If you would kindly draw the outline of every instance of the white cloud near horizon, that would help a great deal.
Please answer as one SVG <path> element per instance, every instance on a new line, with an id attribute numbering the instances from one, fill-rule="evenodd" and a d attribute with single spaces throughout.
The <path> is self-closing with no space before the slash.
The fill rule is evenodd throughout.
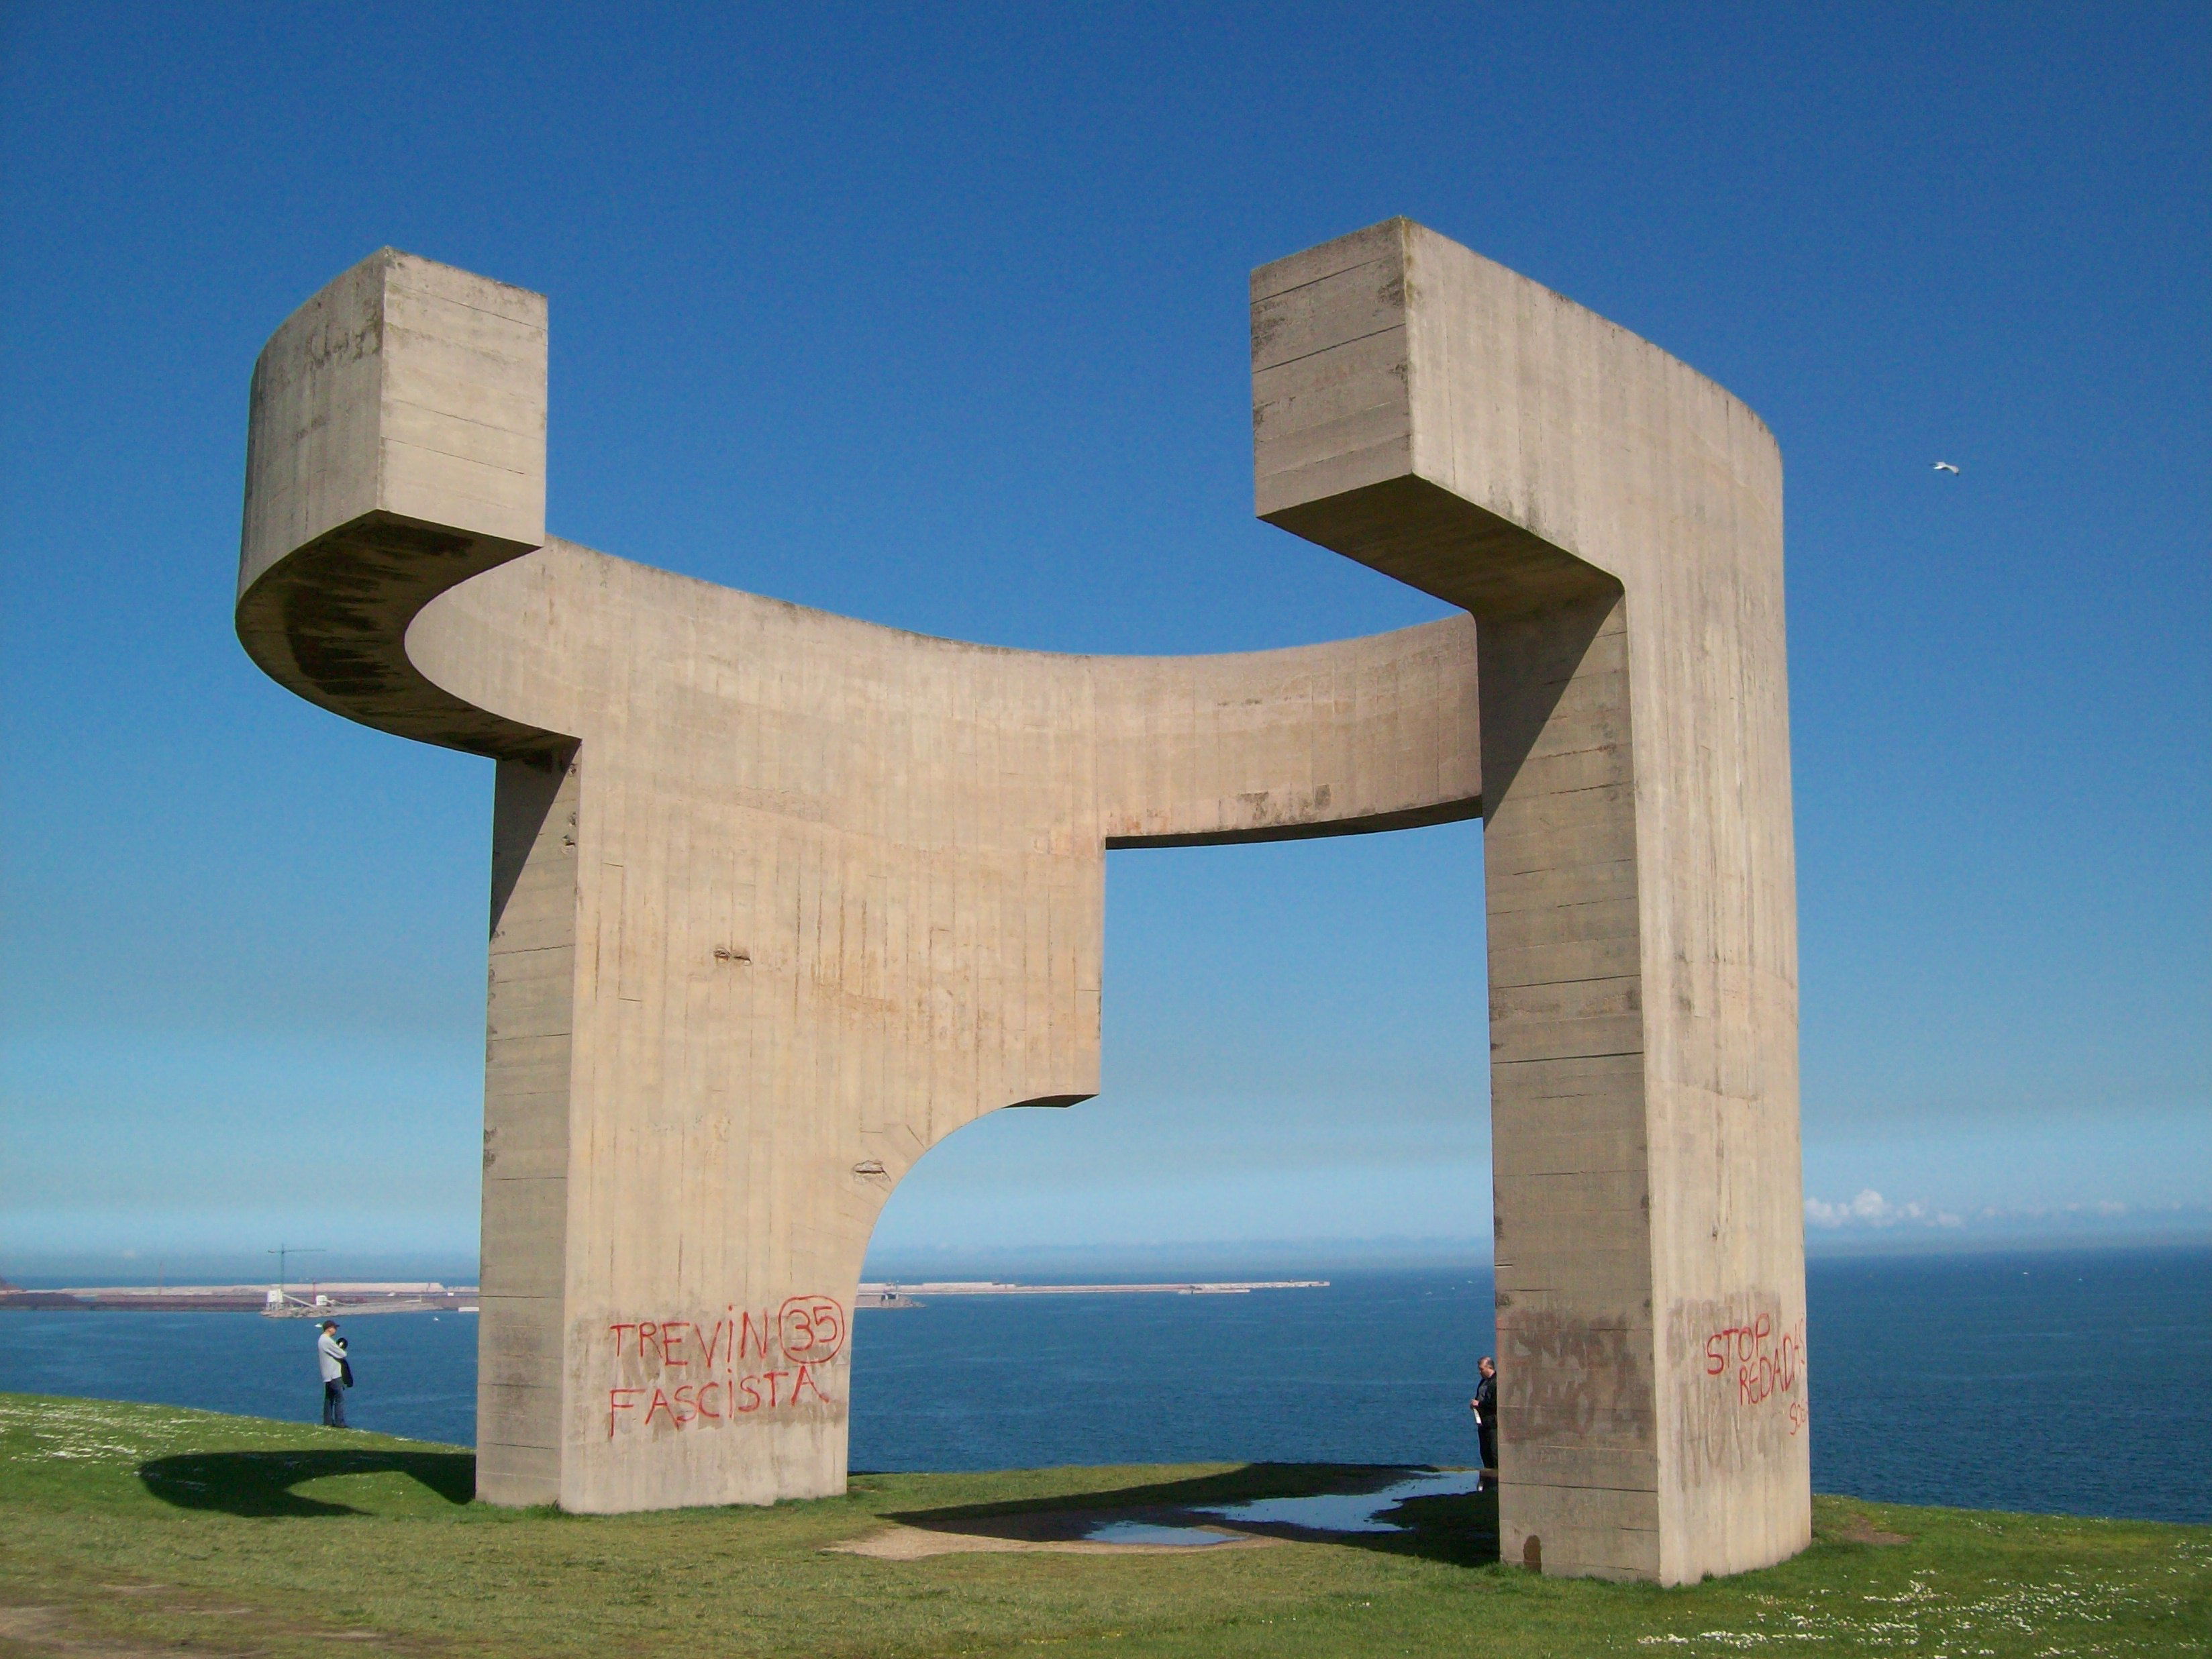
<path id="1" fill-rule="evenodd" d="M 1853 1199 L 1843 1203 L 1829 1203 L 1808 1194 L 1804 1204 L 1808 1225 L 1830 1229 L 1857 1224 L 1882 1227 L 1910 1223 L 1945 1227 L 1962 1226 L 1964 1218 L 1953 1212 L 1932 1209 L 1917 1200 L 1893 1205 L 1871 1188 L 1862 1189 Z"/>

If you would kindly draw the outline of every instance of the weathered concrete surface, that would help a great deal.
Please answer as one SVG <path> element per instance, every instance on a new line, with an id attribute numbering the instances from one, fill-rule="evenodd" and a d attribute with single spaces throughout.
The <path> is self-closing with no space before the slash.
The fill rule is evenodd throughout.
<path id="1" fill-rule="evenodd" d="M 1796 908 L 1784 651 L 1779 454 L 1765 427 L 1734 398 L 1644 340 L 1420 227 L 1400 219 L 1263 268 L 1252 281 L 1257 511 L 1264 517 L 1468 610 L 1478 619 L 1490 967 L 1504 1553 L 1553 1571 L 1689 1582 L 1781 1559 L 1810 1540 L 1796 1045 Z"/>
<path id="2" fill-rule="evenodd" d="M 336 281 L 275 335 L 255 373 L 238 628 L 258 662 L 313 701 L 389 730 L 497 757 L 487 1066 L 479 1484 L 486 1498 L 601 1511 L 824 1494 L 843 1489 L 850 1310 L 867 1237 L 891 1187 L 931 1144 L 988 1109 L 1077 1102 L 1097 1090 L 1104 849 L 1361 832 L 1473 816 L 1486 763 L 1504 783 L 1488 815 L 1508 1468 L 1513 1544 L 1540 1538 L 1546 1568 L 1677 1578 L 1771 1559 L 1802 1541 L 1804 1441 L 1730 1389 L 1787 1333 L 1802 1358 L 1789 818 L 1780 655 L 1778 475 L 1765 434 L 1732 400 L 1645 345 L 1425 233 L 1393 224 L 1259 273 L 1254 295 L 1261 512 L 1476 613 L 1370 639 L 1245 655 L 1156 659 L 1047 655 L 936 641 L 711 586 L 544 536 L 544 301 L 387 249 Z"/>

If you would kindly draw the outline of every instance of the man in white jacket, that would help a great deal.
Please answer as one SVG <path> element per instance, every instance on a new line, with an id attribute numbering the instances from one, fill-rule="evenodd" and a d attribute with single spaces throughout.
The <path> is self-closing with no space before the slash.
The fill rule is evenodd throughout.
<path id="1" fill-rule="evenodd" d="M 325 1426 L 347 1427 L 343 1401 L 347 1366 L 345 1342 L 337 1335 L 337 1322 L 325 1320 L 321 1326 L 317 1348 L 323 1385 L 323 1423 Z"/>

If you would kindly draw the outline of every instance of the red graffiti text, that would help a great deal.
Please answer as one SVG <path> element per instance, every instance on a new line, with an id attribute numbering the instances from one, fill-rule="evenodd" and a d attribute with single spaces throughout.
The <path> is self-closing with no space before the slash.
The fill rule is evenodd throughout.
<path id="1" fill-rule="evenodd" d="M 1805 1322 L 1802 1319 L 1778 1333 L 1775 1316 L 1761 1312 L 1748 1324 L 1729 1326 L 1710 1334 L 1705 1344 L 1705 1374 L 1711 1377 L 1733 1376 L 1736 1406 L 1741 1409 L 1785 1408 L 1791 1435 L 1802 1431 L 1809 1416 L 1800 1387 L 1805 1367 Z"/>
<path id="2" fill-rule="evenodd" d="M 843 1306 L 826 1295 L 788 1297 L 775 1313 L 738 1310 L 733 1304 L 714 1320 L 667 1318 L 613 1322 L 607 1327 L 615 1379 L 607 1394 L 608 1436 L 613 1438 L 625 1425 L 659 1431 L 719 1425 L 755 1415 L 837 1403 L 824 1387 L 845 1345 L 848 1328 Z"/>

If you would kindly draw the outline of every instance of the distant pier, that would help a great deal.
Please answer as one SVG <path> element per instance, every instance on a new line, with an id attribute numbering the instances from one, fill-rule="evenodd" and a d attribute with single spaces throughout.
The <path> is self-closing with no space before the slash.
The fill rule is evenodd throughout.
<path id="1" fill-rule="evenodd" d="M 904 1308 L 921 1305 L 926 1298 L 946 1296 L 1022 1296 L 1096 1294 L 1141 1294 L 1223 1295 L 1264 1291 L 1326 1288 L 1329 1281 L 1200 1281 L 1165 1283 L 1091 1284 L 1021 1284 L 992 1281 L 864 1282 L 857 1288 L 856 1308 Z"/>
<path id="2" fill-rule="evenodd" d="M 264 1285 L 100 1286 L 29 1291 L 0 1281 L 0 1310 L 258 1312 L 272 1317 L 340 1318 L 373 1314 L 428 1311 L 476 1312 L 480 1294 L 477 1286 L 449 1286 L 439 1282 L 333 1282 L 278 1286 Z M 921 1306 L 925 1299 L 954 1296 L 1048 1296 L 1119 1294 L 1235 1295 L 1258 1291 L 1326 1288 L 1329 1281 L 1194 1281 L 1161 1283 L 1031 1284 L 965 1280 L 864 1282 L 857 1288 L 856 1308 L 893 1309 Z"/>
<path id="3" fill-rule="evenodd" d="M 75 1287 L 54 1290 L 25 1290 L 0 1281 L 0 1310 L 74 1310 L 84 1311 L 258 1312 L 272 1317 L 337 1318 L 383 1313 L 431 1311 L 476 1312 L 480 1294 L 477 1286 L 450 1286 L 440 1282 L 332 1282 L 297 1285 L 251 1285 Z"/>

